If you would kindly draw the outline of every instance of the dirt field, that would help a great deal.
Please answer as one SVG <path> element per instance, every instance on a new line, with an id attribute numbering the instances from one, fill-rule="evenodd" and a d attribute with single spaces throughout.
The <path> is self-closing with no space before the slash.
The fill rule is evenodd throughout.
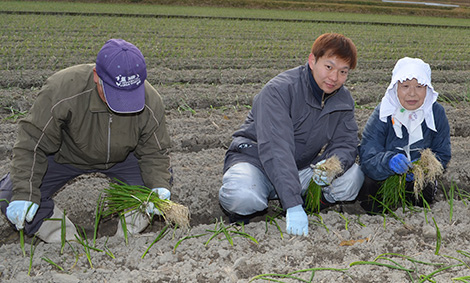
<path id="1" fill-rule="evenodd" d="M 142 255 L 162 230 L 163 224 L 158 220 L 139 237 L 131 238 L 127 246 L 122 239 L 113 237 L 116 227 L 116 219 L 101 222 L 97 247 L 101 249 L 107 246 L 114 255 L 114 260 L 104 252 L 91 251 L 91 267 L 82 247 L 73 241 L 61 255 L 59 245 L 39 243 L 35 249 L 29 277 L 31 239 L 27 239 L 25 258 L 21 253 L 18 235 L 2 215 L 0 219 L 0 281 L 5 282 L 247 282 L 255 276 L 267 273 L 281 274 L 315 268 L 328 268 L 314 273 L 314 282 L 410 282 L 446 266 L 450 268 L 439 272 L 433 277 L 436 282 L 449 282 L 456 278 L 470 275 L 469 258 L 462 251 L 470 252 L 470 212 L 466 202 L 455 200 L 452 211 L 441 190 L 431 212 L 410 214 L 396 213 L 404 220 L 405 224 L 391 217 L 368 216 L 354 203 L 338 205 L 316 217 L 311 217 L 309 237 L 293 237 L 285 233 L 285 217 L 277 218 L 282 234 L 274 224 L 265 222 L 265 215 L 261 215 L 244 228 L 245 232 L 255 238 L 257 242 L 233 234 L 232 246 L 223 233 L 211 240 L 214 231 L 222 227 L 221 221 L 228 226 L 228 220 L 219 208 L 218 191 L 221 184 L 223 159 L 233 131 L 239 127 L 247 113 L 253 97 L 269 79 L 288 68 L 297 66 L 298 62 L 281 62 L 277 68 L 264 69 L 260 67 L 239 69 L 190 68 L 198 62 L 188 61 L 184 70 L 170 69 L 168 64 L 149 70 L 149 81 L 154 84 L 161 94 L 167 107 L 168 126 L 173 142 L 171 156 L 175 177 L 172 200 L 187 206 L 191 212 L 191 231 L 172 230 L 150 248 L 143 260 Z M 457 104 L 445 104 L 451 128 L 452 159 L 441 181 L 447 189 L 453 181 L 461 190 L 469 189 L 469 138 L 470 134 L 468 102 L 464 101 Z M 99 194 L 109 182 L 100 175 L 86 175 L 73 180 L 55 198 L 57 206 L 66 210 L 71 220 L 91 233 L 93 229 L 95 207 Z M 361 132 L 370 113 L 385 91 L 394 62 L 373 62 L 375 68 L 369 71 L 366 64 L 352 73 L 347 84 L 358 104 L 356 116 Z M 11 105 L 20 110 L 28 110 L 34 100 L 38 88 L 53 71 L 1 71 L 2 80 L 13 87 L 4 86 L 0 91 L 2 105 Z M 17 125 L 12 119 L 4 120 L 12 114 L 6 109 L 0 109 L 0 174 L 8 173 L 11 150 L 14 144 Z M 442 69 L 433 73 L 434 88 L 443 95 L 465 91 L 468 72 Z M 377 261 L 394 267 L 362 264 L 358 261 L 371 261 L 384 253 L 395 253 Z M 293 275 L 308 280 L 313 276 L 310 270 Z M 438 227 L 442 239 L 438 256 L 436 252 L 438 235 Z M 272 216 L 279 203 L 274 200 L 268 214 Z M 62 267 L 63 271 L 44 261 L 46 257 Z M 271 277 L 286 282 L 300 282 L 295 279 Z M 196 236 L 180 241 L 184 236 Z M 454 78 L 454 82 L 449 82 L 448 77 Z"/>

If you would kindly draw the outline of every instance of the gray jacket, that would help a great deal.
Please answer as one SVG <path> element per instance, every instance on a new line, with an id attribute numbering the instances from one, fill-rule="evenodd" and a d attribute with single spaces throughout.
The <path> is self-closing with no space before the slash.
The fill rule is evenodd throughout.
<path id="1" fill-rule="evenodd" d="M 314 80 L 310 69 L 308 64 L 283 72 L 269 81 L 254 99 L 253 106 L 241 128 L 233 134 L 233 140 L 225 156 L 224 172 L 233 165 L 240 162 L 248 162 L 259 168 L 268 176 L 275 188 L 284 209 L 303 204 L 298 170 L 335 155 L 339 158 L 345 171 L 354 163 L 357 155 L 358 138 L 357 134 L 358 128 L 354 115 L 354 102 L 348 90 L 343 86 L 336 92 L 326 97 Z"/>

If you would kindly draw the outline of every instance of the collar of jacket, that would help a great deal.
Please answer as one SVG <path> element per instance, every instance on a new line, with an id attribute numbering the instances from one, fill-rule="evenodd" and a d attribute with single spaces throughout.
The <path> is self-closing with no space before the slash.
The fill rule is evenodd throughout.
<path id="1" fill-rule="evenodd" d="M 307 66 L 308 74 L 310 85 L 312 89 L 314 98 L 317 100 L 320 105 L 321 109 L 322 107 L 323 109 L 327 99 L 335 95 L 342 87 L 342 86 L 338 89 L 333 92 L 334 93 L 327 94 L 319 87 L 313 76 L 312 70 L 310 68 L 308 63 L 305 65 Z"/>
<path id="2" fill-rule="evenodd" d="M 308 71 L 308 76 L 311 88 L 312 88 L 314 98 L 315 98 L 320 105 L 321 105 L 322 98 L 323 94 L 323 90 L 320 89 L 313 76 L 312 70 L 311 70 L 309 65 L 307 61 L 306 67 Z"/>
<path id="3" fill-rule="evenodd" d="M 308 76 L 307 80 L 309 83 L 309 87 L 312 91 L 313 95 L 306 97 L 306 103 L 311 106 L 315 108 L 322 109 L 327 98 L 330 102 L 328 104 L 326 113 L 345 110 L 349 111 L 354 109 L 354 102 L 351 96 L 347 90 L 344 85 L 334 92 L 330 94 L 325 94 L 323 98 L 323 106 L 322 103 L 322 97 L 324 93 L 319 87 L 315 81 L 311 70 L 307 61 L 305 67 L 308 71 L 304 71 L 305 76 Z"/>
<path id="4" fill-rule="evenodd" d="M 99 96 L 96 85 L 95 86 L 92 91 L 91 90 L 90 97 L 89 108 L 91 112 L 99 112 L 103 113 L 104 112 L 110 112 L 110 111 L 106 103 L 102 101 L 100 97 Z"/>

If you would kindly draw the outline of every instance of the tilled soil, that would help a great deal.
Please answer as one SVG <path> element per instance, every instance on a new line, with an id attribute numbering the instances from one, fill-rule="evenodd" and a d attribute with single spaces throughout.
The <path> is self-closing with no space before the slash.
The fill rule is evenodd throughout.
<path id="1" fill-rule="evenodd" d="M 230 70 L 173 70 L 163 67 L 149 70 L 149 79 L 161 93 L 167 108 L 167 122 L 173 145 L 171 157 L 175 180 L 171 199 L 190 208 L 191 216 L 191 230 L 168 229 L 164 237 L 155 243 L 142 259 L 144 252 L 164 229 L 164 223 L 158 219 L 141 235 L 130 238 L 127 245 L 123 239 L 114 237 L 117 221 L 114 217 L 101 222 L 96 247 L 101 250 L 92 250 L 89 262 L 82 246 L 75 242 L 66 245 L 62 254 L 60 244 L 36 243 L 29 276 L 32 237 L 26 240 L 26 258 L 22 255 L 18 235 L 2 214 L 0 223 L 0 281 L 7 282 L 247 282 L 255 276 L 266 273 L 283 274 L 313 268 L 327 268 L 331 270 L 315 271 L 315 282 L 409 282 L 446 266 L 459 265 L 438 273 L 433 278 L 438 282 L 450 282 L 454 278 L 470 275 L 470 269 L 461 263 L 470 261 L 461 251 L 468 251 L 470 219 L 467 203 L 457 200 L 451 205 L 447 202 L 443 189 L 439 191 L 437 202 L 431 206 L 431 212 L 404 213 L 399 209 L 396 213 L 403 221 L 388 217 L 366 215 L 354 202 L 337 205 L 315 217 L 311 217 L 309 237 L 294 237 L 285 233 L 285 220 L 282 214 L 274 221 L 266 221 L 277 214 L 279 203 L 273 200 L 267 214 L 258 216 L 244 228 L 230 226 L 218 203 L 218 191 L 221 185 L 224 153 L 231 140 L 231 134 L 240 126 L 249 110 L 252 98 L 269 79 L 285 69 L 271 69 L 253 68 Z M 447 192 L 452 185 L 463 191 L 469 189 L 469 137 L 470 133 L 468 104 L 464 101 L 454 104 L 444 103 L 451 127 L 452 159 L 440 181 Z M 108 186 L 109 180 L 100 175 L 84 175 L 70 182 L 55 197 L 56 204 L 66 211 L 70 219 L 92 236 L 96 204 L 102 189 Z M 356 116 L 361 132 L 370 114 L 384 92 L 389 78 L 388 71 L 371 72 L 358 70 L 351 75 L 348 85 L 357 103 Z M 3 81 L 14 81 L 0 90 L 1 104 L 23 111 L 29 109 L 41 84 L 53 71 L 35 71 L 12 72 L 2 71 Z M 8 109 L 0 110 L 0 174 L 7 173 L 17 125 Z M 462 88 L 462 84 L 448 85 L 442 78 L 448 76 L 447 72 L 436 72 L 434 88 L 443 95 L 450 95 Z M 403 267 L 397 268 L 361 263 L 360 261 L 372 261 L 385 252 L 400 255 L 385 255 Z M 306 280 L 312 276 L 312 270 L 294 274 Z M 234 231 L 247 233 L 252 239 L 238 235 Z M 48 258 L 65 270 L 46 262 L 44 258 Z M 378 258 L 377 262 L 395 265 L 387 260 Z M 294 279 L 278 279 L 284 282 L 299 282 Z M 104 252 L 108 247 L 114 258 Z M 214 231 L 222 232 L 213 239 Z M 412 269 L 409 276 L 405 268 Z"/>

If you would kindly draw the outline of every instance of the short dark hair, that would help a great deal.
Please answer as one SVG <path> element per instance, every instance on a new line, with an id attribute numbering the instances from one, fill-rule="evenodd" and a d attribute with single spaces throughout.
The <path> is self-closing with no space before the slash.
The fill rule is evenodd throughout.
<path id="1" fill-rule="evenodd" d="M 348 63 L 350 64 L 350 69 L 354 69 L 357 64 L 357 52 L 356 47 L 352 41 L 352 40 L 348 38 L 343 35 L 335 33 L 326 33 L 321 35 L 315 40 L 313 44 L 311 53 L 315 56 L 316 59 L 326 56 L 330 57 L 333 56 L 337 56 Z"/>

